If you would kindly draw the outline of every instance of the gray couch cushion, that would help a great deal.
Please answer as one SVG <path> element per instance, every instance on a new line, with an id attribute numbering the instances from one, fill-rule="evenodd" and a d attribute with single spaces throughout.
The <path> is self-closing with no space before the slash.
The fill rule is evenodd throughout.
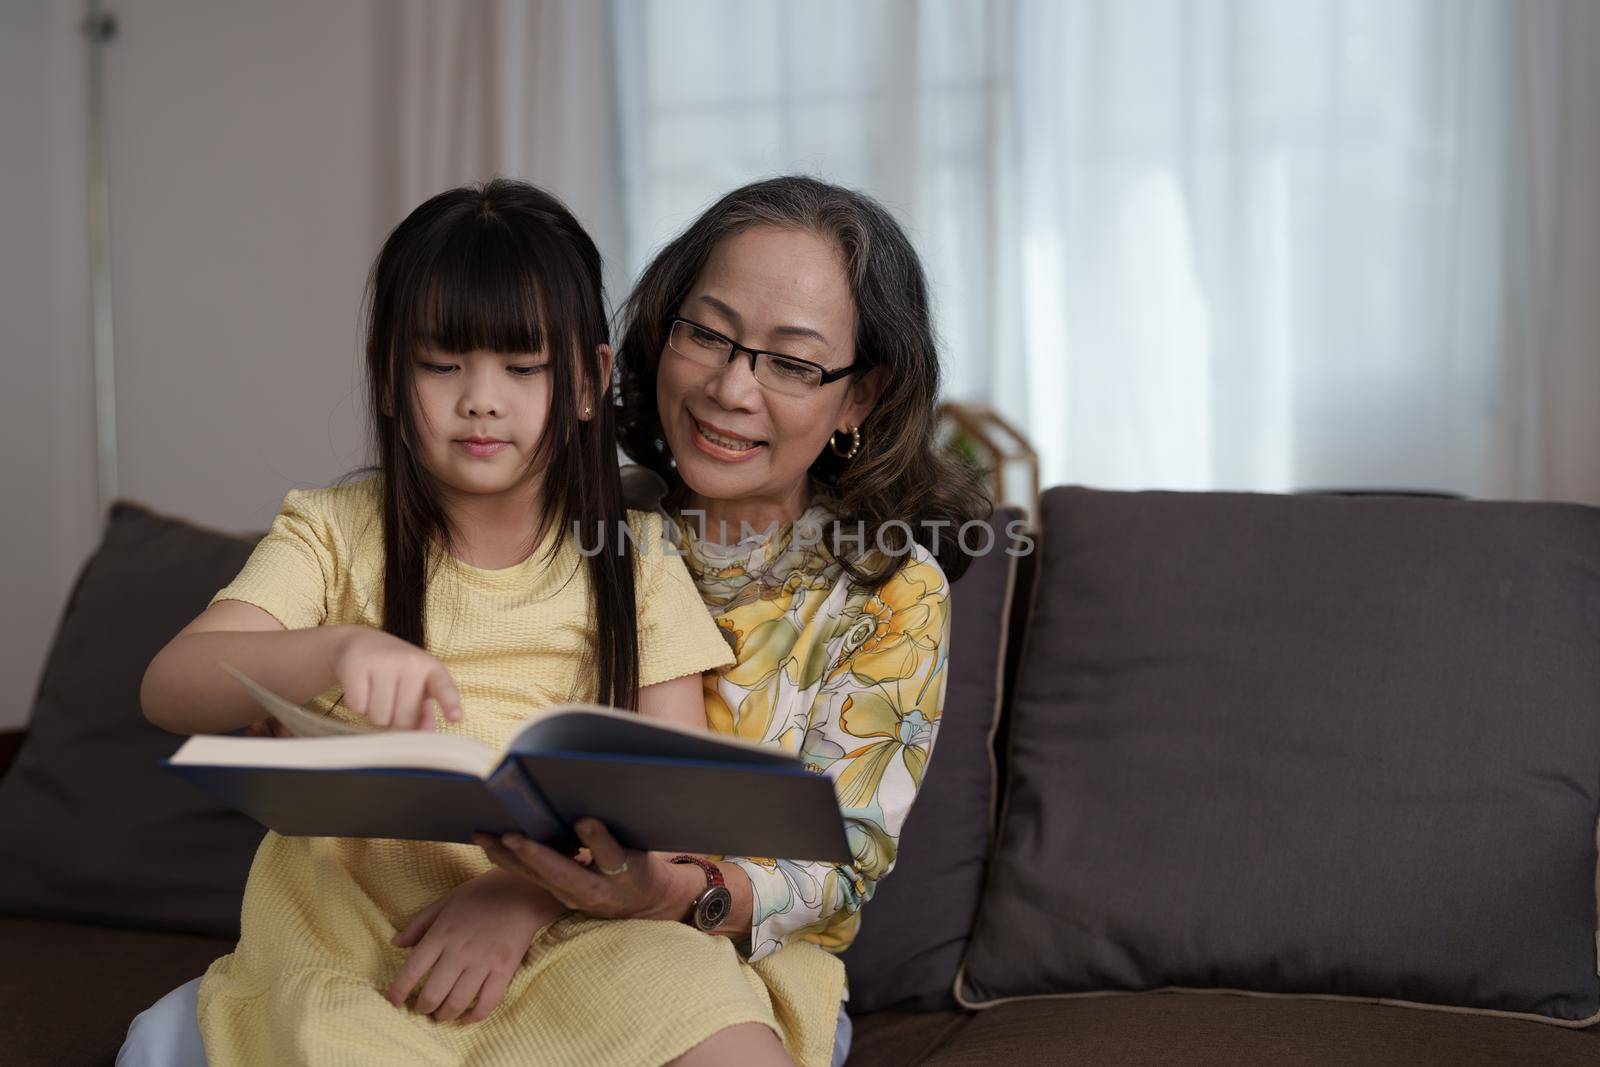
<path id="1" fill-rule="evenodd" d="M 1567 1023 L 1596 1018 L 1596 822 L 1600 797 L 1600 510 L 1571 505 L 1223 494 L 1117 493 L 1068 488 L 1046 494 L 1040 579 L 1010 731 L 1011 773 L 997 849 L 959 992 L 975 1006 L 1021 995 L 1184 987 L 1346 995 L 1504 1011 Z"/>
<path id="2" fill-rule="evenodd" d="M 185 740 L 145 721 L 137 694 L 148 661 L 240 570 L 256 540 L 215 532 L 121 501 L 113 506 L 104 540 L 79 577 L 52 645 L 31 717 L 27 741 L 0 785 L 0 913 L 80 919 L 102 923 L 237 936 L 242 890 L 262 829 L 245 816 L 226 809 L 158 764 Z"/>
<path id="3" fill-rule="evenodd" d="M 948 681 L 938 737 L 919 795 L 904 825 L 895 866 L 862 910 L 859 935 L 843 958 L 848 972 L 851 1010 L 861 1013 L 881 1010 L 936 1011 L 955 1009 L 952 982 L 964 951 L 982 886 L 997 805 L 992 739 L 1000 710 L 1004 655 L 1017 566 L 1007 528 L 1021 518 L 1017 509 L 1001 509 L 991 518 L 992 550 L 974 557 L 969 569 L 951 588 L 952 624 Z M 977 550 L 985 544 L 985 537 L 973 530 L 965 543 Z"/>

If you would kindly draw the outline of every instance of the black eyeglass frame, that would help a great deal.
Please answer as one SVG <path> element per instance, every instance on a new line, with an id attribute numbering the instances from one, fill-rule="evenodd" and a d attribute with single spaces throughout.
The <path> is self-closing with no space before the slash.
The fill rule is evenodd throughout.
<path id="1" fill-rule="evenodd" d="M 749 353 L 751 372 L 755 374 L 756 358 L 762 355 L 813 368 L 821 375 L 817 388 L 871 368 L 869 362 L 858 359 L 846 367 L 831 371 L 815 362 L 784 353 L 756 349 L 743 345 L 719 332 L 680 315 L 668 315 L 664 321 L 669 345 L 671 333 L 676 323 L 680 322 L 711 335 L 731 346 L 728 358 L 730 364 L 739 352 Z"/>

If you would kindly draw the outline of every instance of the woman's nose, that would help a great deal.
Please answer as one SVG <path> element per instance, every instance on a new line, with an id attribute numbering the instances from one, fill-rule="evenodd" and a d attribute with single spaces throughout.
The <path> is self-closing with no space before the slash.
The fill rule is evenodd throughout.
<path id="1" fill-rule="evenodd" d="M 707 387 L 708 394 L 723 407 L 731 410 L 738 409 L 753 410 L 759 403 L 761 387 L 754 377 L 750 360 L 745 353 L 740 352 L 712 376 Z"/>

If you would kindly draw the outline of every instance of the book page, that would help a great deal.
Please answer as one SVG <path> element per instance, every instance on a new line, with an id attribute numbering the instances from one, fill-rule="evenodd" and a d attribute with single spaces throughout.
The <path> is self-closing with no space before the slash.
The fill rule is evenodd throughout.
<path id="1" fill-rule="evenodd" d="M 360 735 L 378 731 L 377 727 L 352 724 L 296 705 L 259 685 L 228 663 L 219 661 L 218 666 L 237 679 L 266 711 L 296 737 L 318 737 Z"/>
<path id="2" fill-rule="evenodd" d="M 359 736 L 303 738 L 249 738 L 220 735 L 195 735 L 185 742 L 167 761 L 173 765 L 318 770 L 367 770 L 383 768 L 442 771 L 487 779 L 499 762 L 499 754 L 485 744 L 470 738 L 413 731 L 368 731 Z"/>

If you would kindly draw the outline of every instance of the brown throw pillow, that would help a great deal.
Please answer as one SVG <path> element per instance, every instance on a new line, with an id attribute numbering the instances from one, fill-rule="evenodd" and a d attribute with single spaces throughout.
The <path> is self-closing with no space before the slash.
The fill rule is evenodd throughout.
<path id="1" fill-rule="evenodd" d="M 242 891 L 262 829 L 244 815 L 227 810 L 158 764 L 185 740 L 147 723 L 139 708 L 138 690 L 148 661 L 239 571 L 257 539 L 209 531 L 124 501 L 113 504 L 104 540 L 79 576 L 51 649 L 29 723 L 27 740 L 0 786 L 0 913 L 237 936 Z"/>
<path id="2" fill-rule="evenodd" d="M 997 848 L 957 992 L 976 1008 L 1018 997 L 1176 988 L 1338 996 L 1503 1013 L 1571 1026 L 1600 1020 L 1596 938 L 1596 825 L 1600 810 L 1600 510 L 1576 505 L 1228 494 L 1104 492 L 1072 488 L 1045 495 L 1039 581 L 1010 728 L 1010 769 Z"/>

